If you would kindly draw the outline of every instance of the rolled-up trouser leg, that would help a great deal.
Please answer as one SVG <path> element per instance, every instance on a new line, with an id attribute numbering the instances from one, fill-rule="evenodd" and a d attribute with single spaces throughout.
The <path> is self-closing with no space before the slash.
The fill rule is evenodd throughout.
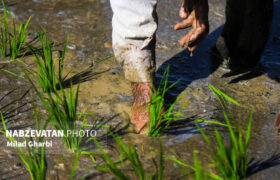
<path id="1" fill-rule="evenodd" d="M 125 77 L 128 80 L 132 82 L 151 82 L 152 80 L 155 69 L 155 34 L 157 27 L 157 19 L 156 8 L 157 0 L 110 0 L 111 5 L 113 12 L 113 17 L 112 22 L 113 30 L 112 34 L 113 42 L 113 48 L 116 60 L 123 66 Z"/>

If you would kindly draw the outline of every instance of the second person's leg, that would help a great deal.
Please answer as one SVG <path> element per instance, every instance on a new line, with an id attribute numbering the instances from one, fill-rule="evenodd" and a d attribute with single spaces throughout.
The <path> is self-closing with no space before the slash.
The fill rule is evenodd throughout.
<path id="1" fill-rule="evenodd" d="M 269 30 L 272 18 L 273 10 L 273 0 L 227 0 L 226 11 L 226 22 L 222 33 L 220 37 L 217 42 L 217 48 L 226 59 L 229 58 L 229 64 L 230 68 L 252 68 L 258 63 L 260 59 L 269 35 Z"/>

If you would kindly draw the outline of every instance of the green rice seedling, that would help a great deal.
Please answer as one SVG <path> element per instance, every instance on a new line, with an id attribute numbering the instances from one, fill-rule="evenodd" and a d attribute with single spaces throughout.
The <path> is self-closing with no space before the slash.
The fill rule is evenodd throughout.
<path id="1" fill-rule="evenodd" d="M 49 120 L 56 130 L 60 130 L 64 132 L 70 131 L 73 132 L 78 132 L 84 129 L 86 120 L 85 112 L 78 113 L 77 110 L 78 98 L 79 94 L 80 82 L 78 85 L 75 93 L 71 82 L 69 90 L 63 89 L 62 85 L 63 84 L 59 83 L 60 87 L 60 92 L 56 90 L 53 92 L 47 91 L 45 95 L 36 87 L 26 69 L 22 67 L 26 77 L 33 87 L 37 95 L 40 99 L 44 106 L 47 110 L 49 114 Z M 81 141 L 82 141 L 82 137 L 77 135 L 73 134 L 67 136 L 66 132 L 62 138 L 62 139 L 66 147 L 75 151 L 79 149 Z M 82 125 L 78 128 L 77 124 L 77 120 L 79 120 L 82 119 Z"/>
<path id="2" fill-rule="evenodd" d="M 94 141 L 100 151 L 102 155 L 101 157 L 104 162 L 104 165 L 91 167 L 89 168 L 94 168 L 99 170 L 111 173 L 116 177 L 119 179 L 124 180 L 126 180 L 130 178 L 123 172 L 122 171 L 117 165 L 124 161 L 125 159 L 125 158 L 121 156 L 120 162 L 114 162 L 110 157 L 99 143 L 98 141 L 94 139 Z"/>
<path id="3" fill-rule="evenodd" d="M 77 110 L 77 106 L 79 90 L 80 84 L 78 84 L 75 95 L 74 93 L 72 83 L 71 84 L 69 91 L 67 91 L 62 88 L 61 89 L 61 95 L 57 92 L 54 93 L 56 97 L 52 97 L 52 94 L 48 93 L 48 97 L 50 108 L 51 109 L 47 108 L 50 114 L 50 119 L 53 126 L 58 130 L 63 130 L 65 133 L 69 130 L 73 132 L 78 132 L 84 129 L 86 118 L 86 116 L 83 116 L 83 113 L 78 113 Z M 64 135 L 62 139 L 67 148 L 71 149 L 75 151 L 79 149 L 82 138 L 83 137 L 73 134 L 69 135 Z M 82 124 L 79 129 L 77 125 L 77 120 L 79 120 L 82 119 Z"/>
<path id="4" fill-rule="evenodd" d="M 175 110 L 174 108 L 178 101 L 182 99 L 186 92 L 182 93 L 172 104 L 170 104 L 168 109 L 164 110 L 165 103 L 165 99 L 164 99 L 167 92 L 179 82 L 179 80 L 168 86 L 169 66 L 168 66 L 164 73 L 157 90 L 152 89 L 152 96 L 151 101 L 148 108 L 146 108 L 150 110 L 150 121 L 149 126 L 148 135 L 154 137 L 158 137 L 162 135 L 164 131 L 168 128 L 171 122 L 175 120 L 186 119 L 187 117 L 181 113 L 182 110 L 186 108 L 187 101 L 179 110 Z M 208 123 L 226 126 L 225 124 L 215 121 L 210 120 L 206 120 L 192 119 L 194 122 L 199 123 Z"/>
<path id="5" fill-rule="evenodd" d="M 161 180 L 163 179 L 164 165 L 164 159 L 163 148 L 162 144 L 160 144 L 160 148 L 159 159 L 159 167 L 157 171 L 153 176 L 154 178 L 155 176 L 157 180 Z M 150 179 L 152 179 L 151 177 Z"/>
<path id="6" fill-rule="evenodd" d="M 68 92 L 67 90 L 61 89 L 61 94 L 59 94 L 56 90 L 54 97 L 53 97 L 51 93 L 47 93 L 48 97 L 48 104 L 46 101 L 44 104 L 50 115 L 50 120 L 52 124 L 55 128 L 57 130 L 62 130 L 65 132 L 69 131 L 74 132 L 79 132 L 79 131 L 84 129 L 86 118 L 86 116 L 83 116 L 83 113 L 78 114 L 77 110 L 77 106 L 79 90 L 80 85 L 79 84 L 76 90 L 76 92 L 74 95 L 72 83 Z M 79 149 L 82 138 L 81 136 L 77 136 L 73 134 L 69 135 L 64 134 L 63 138 L 62 139 L 66 147 L 75 151 Z M 82 119 L 82 124 L 79 129 L 77 125 L 77 120 L 79 120 Z"/>
<path id="7" fill-rule="evenodd" d="M 38 147 L 33 147 L 35 146 L 30 147 L 26 138 L 23 139 L 28 143 L 26 143 L 27 147 L 27 150 L 24 150 L 21 146 L 17 146 L 17 148 L 19 152 L 19 156 L 22 161 L 25 165 L 27 169 L 32 180 L 45 180 L 46 178 L 46 170 L 45 151 L 44 146 Z M 36 107 L 34 103 L 33 103 L 36 125 L 37 125 L 37 129 L 39 129 L 39 124 Z M 7 128 L 2 113 L 0 113 L 1 114 L 1 118 L 4 129 L 4 131 L 0 131 L 2 133 L 6 136 Z M 12 142 L 17 142 L 17 140 L 13 137 L 9 135 L 8 134 L 8 139 Z M 44 137 L 38 137 L 38 142 L 44 143 Z M 47 121 L 42 128 L 45 129 L 47 125 Z"/>
<path id="8" fill-rule="evenodd" d="M 219 176 L 213 173 L 210 173 L 204 169 L 203 165 L 202 167 L 202 162 L 198 160 L 197 155 L 196 149 L 195 151 L 194 149 L 193 156 L 193 166 L 185 163 L 181 160 L 178 159 L 180 158 L 171 157 L 173 156 L 168 156 L 169 159 L 180 165 L 184 167 L 184 171 L 187 177 L 190 177 L 195 180 L 205 180 L 212 179 L 219 180 L 223 180 L 223 178 L 219 177 Z M 193 173 L 189 172 L 189 170 L 193 171 Z"/>
<path id="9" fill-rule="evenodd" d="M 79 151 L 77 151 L 75 159 L 73 165 L 70 177 L 70 180 L 73 180 L 77 169 L 78 163 L 80 156 L 81 152 Z"/>
<path id="10" fill-rule="evenodd" d="M 103 58 L 99 59 L 96 61 L 94 62 L 97 64 L 109 59 L 115 56 L 112 54 L 109 55 Z"/>
<path id="11" fill-rule="evenodd" d="M 15 24 L 14 19 L 14 18 L 10 12 L 7 9 L 3 1 L 2 0 L 3 11 L 4 13 L 2 21 L 3 27 L 1 25 L 0 32 L 0 43 L 1 43 L 0 47 L 1 57 L 4 58 L 8 56 L 13 60 L 14 60 L 19 56 L 23 46 L 29 34 L 29 32 L 27 28 L 31 19 L 31 17 L 29 17 L 29 18 L 25 24 L 20 24 L 19 28 L 18 30 Z M 9 28 L 8 25 L 7 18 L 7 14 L 11 14 L 13 21 L 13 33 L 11 33 Z M 23 56 L 28 51 L 26 51 L 21 55 Z"/>
<path id="12" fill-rule="evenodd" d="M 67 91 L 62 88 L 61 89 L 61 95 L 57 92 L 55 92 L 55 97 L 52 97 L 52 93 L 48 93 L 48 99 L 49 103 L 48 106 L 44 103 L 45 106 L 48 110 L 50 114 L 50 119 L 53 126 L 58 130 L 64 130 L 62 131 L 66 132 L 69 130 L 73 132 L 78 132 L 84 129 L 86 120 L 86 117 L 82 111 L 82 113 L 78 113 L 77 111 L 77 107 L 79 91 L 80 84 L 78 84 L 75 95 L 74 93 L 72 83 L 71 84 L 69 91 Z M 62 139 L 66 147 L 75 151 L 79 150 L 81 141 L 82 141 L 82 136 L 79 136 L 74 134 L 68 135 L 68 137 L 65 133 Z M 79 128 L 77 125 L 77 120 L 81 120 L 82 118 L 82 124 Z"/>
<path id="13" fill-rule="evenodd" d="M 213 158 L 210 158 L 217 170 L 224 179 L 234 179 L 238 180 L 239 179 L 246 178 L 247 170 L 248 166 L 247 163 L 248 144 L 249 144 L 253 115 L 253 111 L 254 110 L 250 109 L 249 118 L 245 138 L 242 133 L 242 129 L 240 123 L 240 119 L 239 122 L 238 127 L 233 127 L 231 122 L 233 122 L 237 120 L 231 110 L 228 106 L 230 102 L 240 107 L 245 107 L 236 101 L 213 86 L 209 84 L 209 86 L 214 92 L 218 100 L 222 107 L 223 114 L 227 127 L 229 134 L 229 138 L 230 144 L 228 147 L 226 144 L 217 128 L 214 129 L 215 134 L 216 138 L 211 138 L 205 134 L 205 133 L 198 125 L 197 127 L 203 136 L 205 140 L 211 149 L 213 154 Z"/>
<path id="14" fill-rule="evenodd" d="M 7 20 L 7 10 L 3 1 L 2 0 L 3 11 L 4 15 L 3 16 L 3 20 L 2 18 L 1 22 L 4 26 L 3 28 L 1 25 L 0 33 L 0 37 L 1 43 L 0 47 L 1 53 L 1 57 L 3 58 L 7 57 L 8 53 L 9 36 L 9 30 Z"/>
<path id="15" fill-rule="evenodd" d="M 14 28 L 14 31 L 12 36 L 10 36 L 9 42 L 10 52 L 9 54 L 10 58 L 14 60 L 15 59 L 20 55 L 20 52 L 22 49 L 23 44 L 25 43 L 29 33 L 29 31 L 27 31 L 27 27 L 31 19 L 31 17 L 29 17 L 29 18 L 25 24 L 20 24 L 20 26 L 18 30 L 13 21 Z M 27 51 L 25 51 L 22 56 L 24 56 Z"/>
<path id="16" fill-rule="evenodd" d="M 132 145 L 128 145 L 123 142 L 120 137 L 116 136 L 111 133 L 110 133 L 116 142 L 119 148 L 119 153 L 120 159 L 118 162 L 114 162 L 97 140 L 94 138 L 88 139 L 90 140 L 94 140 L 94 141 L 101 153 L 101 158 L 103 159 L 104 163 L 103 165 L 95 166 L 89 168 L 94 168 L 103 171 L 111 173 L 117 178 L 123 180 L 127 180 L 132 178 L 125 172 L 118 166 L 123 166 L 125 161 L 128 161 L 133 171 L 139 180 L 154 179 L 160 180 L 163 179 L 163 174 L 164 168 L 163 163 L 163 154 L 162 145 L 160 149 L 160 154 L 159 167 L 157 171 L 151 176 L 149 178 L 143 167 L 136 149 Z"/>
<path id="17" fill-rule="evenodd" d="M 53 51 L 54 45 L 51 44 L 45 31 L 42 34 L 38 33 L 38 37 L 40 41 L 41 45 L 41 49 L 35 49 L 29 46 L 29 47 L 35 58 L 36 63 L 38 68 L 38 72 L 27 69 L 23 66 L 22 67 L 26 77 L 33 87 L 41 101 L 47 110 L 49 114 L 49 118 L 51 123 L 56 130 L 60 130 L 64 132 L 70 131 L 73 132 L 78 132 L 84 129 L 86 120 L 86 112 L 78 113 L 77 111 L 78 97 L 79 93 L 80 83 L 78 85 L 75 94 L 74 91 L 72 81 L 72 79 L 70 83 L 70 88 L 67 90 L 63 88 L 63 80 L 64 82 L 63 74 L 64 60 L 67 46 L 68 42 L 68 36 L 63 50 L 58 54 L 58 74 L 55 73 L 55 69 L 56 61 L 53 57 Z M 65 132 L 62 139 L 66 147 L 75 151 L 79 150 L 82 137 L 76 134 L 67 135 Z M 36 87 L 32 79 L 35 79 L 41 90 L 41 91 Z M 82 120 L 82 124 L 79 128 L 77 125 L 77 120 Z M 58 91 L 57 86 L 59 86 L 60 91 Z"/>
<path id="18" fill-rule="evenodd" d="M 216 138 L 211 138 L 205 134 L 205 133 L 197 124 L 197 127 L 203 136 L 205 140 L 211 149 L 214 157 L 208 156 L 212 162 L 211 167 L 213 164 L 220 175 L 213 174 L 202 168 L 201 163 L 197 158 L 195 151 L 194 153 L 194 164 L 195 165 L 191 166 L 183 162 L 176 158 L 169 156 L 169 159 L 177 163 L 194 171 L 194 176 L 191 177 L 196 180 L 207 179 L 233 179 L 237 180 L 241 179 L 246 178 L 247 170 L 247 160 L 248 146 L 250 137 L 251 129 L 253 115 L 253 111 L 254 110 L 250 109 L 249 118 L 245 138 L 242 133 L 242 128 L 239 122 L 238 127 L 234 128 L 231 122 L 237 120 L 229 107 L 229 102 L 241 107 L 248 109 L 248 108 L 240 104 L 235 100 L 230 97 L 213 86 L 209 84 L 209 86 L 214 92 L 218 100 L 222 107 L 223 114 L 226 124 L 225 124 L 230 136 L 230 144 L 228 147 L 223 139 L 221 134 L 217 128 L 214 129 L 215 134 Z M 224 124 L 214 123 L 220 125 Z"/>
<path id="19" fill-rule="evenodd" d="M 20 75 L 6 69 L 0 69 L 3 71 L 11 75 L 20 79 L 24 79 L 24 77 Z"/>
<path id="20" fill-rule="evenodd" d="M 129 144 L 128 146 L 122 141 L 120 137 L 116 136 L 115 137 L 112 133 L 114 139 L 117 143 L 119 148 L 120 148 L 121 156 L 128 160 L 130 164 L 137 176 L 140 180 L 144 180 L 145 178 L 145 173 L 141 162 L 139 158 L 139 156 L 136 149 L 132 146 Z"/>
<path id="21" fill-rule="evenodd" d="M 168 90 L 169 90 L 179 82 L 177 81 L 169 86 L 168 87 L 169 66 L 168 67 L 165 71 L 159 85 L 158 89 L 155 92 L 154 88 L 153 88 L 151 101 L 149 105 L 150 117 L 150 121 L 149 126 L 148 135 L 153 137 L 157 137 L 161 136 L 164 131 L 168 128 L 170 124 L 173 120 L 183 119 L 187 118 L 180 112 L 185 108 L 184 104 L 178 111 L 174 110 L 176 103 L 184 96 L 183 92 L 169 107 L 169 108 L 164 111 L 165 101 L 165 96 Z"/>
<path id="22" fill-rule="evenodd" d="M 34 56 L 38 68 L 38 72 L 34 73 L 35 75 L 36 73 L 36 79 L 40 87 L 43 91 L 44 92 L 55 92 L 57 88 L 57 84 L 61 83 L 65 79 L 61 76 L 63 76 L 64 60 L 68 42 L 69 36 L 67 36 L 66 43 L 65 43 L 63 51 L 58 54 L 58 60 L 53 59 L 53 54 L 54 44 L 52 45 L 45 30 L 42 30 L 45 32 L 41 33 L 37 33 L 41 46 L 41 48 L 39 49 L 34 49 L 33 47 L 29 46 L 29 48 Z M 56 74 L 55 69 L 56 61 L 58 61 L 58 75 Z"/>
<path id="23" fill-rule="evenodd" d="M 73 164 L 70 176 L 70 180 L 76 179 L 75 178 L 76 171 L 78 167 L 78 163 L 79 161 L 80 155 L 87 155 L 91 158 L 94 163 L 96 163 L 96 161 L 94 157 L 93 156 L 93 152 L 85 151 L 80 149 L 76 151 L 76 156 L 74 161 Z M 85 174 L 81 179 L 84 180 L 86 176 Z"/>

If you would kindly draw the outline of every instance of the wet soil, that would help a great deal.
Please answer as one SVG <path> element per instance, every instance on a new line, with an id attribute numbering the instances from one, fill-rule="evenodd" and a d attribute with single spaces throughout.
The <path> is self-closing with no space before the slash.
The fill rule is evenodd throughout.
<path id="1" fill-rule="evenodd" d="M 180 2 L 163 0 L 158 3 L 159 26 L 157 34 L 157 70 L 156 76 L 158 80 L 167 66 L 171 64 L 170 83 L 181 80 L 168 94 L 168 101 L 172 101 L 182 93 L 188 91 L 177 105 L 179 109 L 187 100 L 189 103 L 183 113 L 189 117 L 195 116 L 197 118 L 222 120 L 221 108 L 207 84 L 212 84 L 216 87 L 246 106 L 255 108 L 252 136 L 249 153 L 249 159 L 251 159 L 251 179 L 278 179 L 280 174 L 279 167 L 280 159 L 279 150 L 280 146 L 278 138 L 275 134 L 274 124 L 279 108 L 280 87 L 279 83 L 280 55 L 279 13 L 280 1 L 275 1 L 275 13 L 270 37 L 261 62 L 261 70 L 257 69 L 253 71 L 233 74 L 222 66 L 214 71 L 212 67 L 211 48 L 221 31 L 225 18 L 225 0 L 209 0 L 210 9 L 209 16 L 211 26 L 209 36 L 195 52 L 192 58 L 187 50 L 179 47 L 177 42 L 186 31 L 173 32 L 173 25 L 180 20 L 178 16 L 178 9 Z M 110 58 L 100 62 L 99 60 L 113 53 L 110 46 L 111 38 L 111 19 L 112 13 L 108 1 L 100 0 L 66 0 L 11 0 L 5 2 L 18 21 L 23 23 L 29 16 L 33 17 L 30 24 L 31 34 L 29 39 L 35 38 L 35 32 L 40 30 L 43 25 L 52 40 L 55 40 L 56 48 L 62 48 L 68 32 L 70 37 L 65 62 L 65 73 L 72 70 L 77 82 L 81 76 L 81 85 L 79 99 L 79 111 L 85 110 L 96 115 L 88 118 L 89 123 L 94 123 L 97 116 L 100 123 L 105 123 L 114 127 L 114 132 L 119 133 L 124 140 L 135 145 L 140 152 L 144 167 L 148 171 L 153 171 L 157 168 L 153 162 L 159 149 L 159 139 L 134 134 L 129 124 L 130 107 L 133 99 L 129 83 L 123 77 L 122 67 L 115 63 L 114 58 Z M 26 81 L 15 77 L 3 71 L 0 71 L 0 108 L 4 115 L 8 128 L 20 129 L 35 128 L 31 102 L 32 98 L 30 94 L 32 90 L 30 84 Z M 194 126 L 187 121 L 177 121 L 164 135 L 161 139 L 166 154 L 171 155 L 173 150 L 183 160 L 191 164 L 193 150 L 196 149 L 205 165 L 209 162 L 204 154 L 208 154 L 210 150 L 205 143 Z M 64 148 L 60 138 L 52 139 L 55 144 L 52 148 L 47 149 L 48 179 L 68 179 L 70 174 L 75 155 Z M 0 179 L 29 179 L 28 174 L 14 150 L 6 147 L 6 138 L 1 134 L 0 146 Z M 76 179 L 80 179 L 85 174 L 89 174 L 88 179 L 112 179 L 111 175 L 87 169 L 93 162 L 86 156 L 81 156 L 78 167 Z M 165 179 L 182 179 L 181 171 L 178 165 L 166 159 L 165 168 Z M 102 143 L 108 149 L 108 153 L 117 158 L 117 154 L 112 139 L 106 136 L 105 130 L 101 128 L 97 131 Z M 18 62 L 0 64 L 0 69 L 7 69 L 18 74 L 23 75 Z M 235 113 L 239 115 L 245 128 L 248 118 L 248 112 L 244 110 L 234 109 Z M 43 121 L 47 117 L 46 112 L 36 96 L 34 96 L 40 110 L 40 117 Z M 33 56 L 28 56 L 22 59 L 30 67 L 35 67 Z M 89 150 L 96 151 L 94 144 L 85 145 Z M 211 127 L 206 129 L 211 135 Z M 39 44 L 35 41 L 34 46 Z"/>

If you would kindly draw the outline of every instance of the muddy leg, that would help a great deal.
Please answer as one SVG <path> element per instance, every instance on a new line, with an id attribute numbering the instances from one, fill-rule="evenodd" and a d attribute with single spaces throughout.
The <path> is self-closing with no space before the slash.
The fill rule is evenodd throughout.
<path id="1" fill-rule="evenodd" d="M 151 88 L 152 84 L 150 83 L 132 83 L 132 85 L 131 85 L 134 98 L 134 101 L 132 107 L 132 113 L 131 122 L 135 125 L 135 129 L 137 133 L 143 134 L 147 134 L 148 129 L 149 125 L 149 119 L 150 121 L 149 112 L 149 108 L 148 110 L 149 103 L 151 100 L 152 89 Z"/>
<path id="2" fill-rule="evenodd" d="M 151 87 L 155 69 L 155 35 L 157 27 L 157 17 L 156 10 L 157 0 L 110 0 L 113 13 L 113 21 L 112 19 L 113 31 L 112 35 L 113 43 L 113 48 L 116 60 L 122 65 L 124 72 L 125 78 L 132 83 L 132 90 L 134 98 L 131 121 L 135 125 L 137 133 L 145 133 L 147 129 L 149 121 L 149 111 L 146 111 L 147 105 L 151 98 Z"/>

